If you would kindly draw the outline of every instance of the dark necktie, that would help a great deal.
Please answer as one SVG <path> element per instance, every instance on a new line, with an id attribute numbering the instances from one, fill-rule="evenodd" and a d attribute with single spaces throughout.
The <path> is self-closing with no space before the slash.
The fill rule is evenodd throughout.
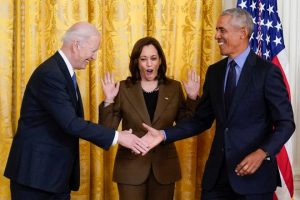
<path id="1" fill-rule="evenodd" d="M 228 113 L 232 99 L 233 98 L 236 86 L 236 73 L 235 66 L 237 65 L 235 61 L 233 59 L 229 64 L 230 67 L 228 72 L 227 79 L 226 83 L 224 96 L 225 104 L 225 110 L 227 114 L 229 114 Z"/>
<path id="2" fill-rule="evenodd" d="M 78 99 L 77 91 L 77 87 L 76 74 L 74 73 L 72 77 L 73 84 L 76 94 L 76 98 Z"/>

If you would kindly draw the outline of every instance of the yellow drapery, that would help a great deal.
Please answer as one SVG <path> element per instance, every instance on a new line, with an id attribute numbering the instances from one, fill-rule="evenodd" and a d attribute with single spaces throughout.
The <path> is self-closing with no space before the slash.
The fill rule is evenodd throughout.
<path id="1" fill-rule="evenodd" d="M 61 46 L 60 38 L 69 26 L 78 21 L 88 21 L 96 25 L 102 34 L 102 41 L 97 60 L 89 65 L 86 70 L 77 73 L 78 81 L 84 104 L 85 118 L 94 122 L 98 122 L 98 105 L 103 99 L 100 81 L 105 71 L 112 71 L 115 75 L 117 80 L 125 79 L 129 74 L 128 66 L 130 53 L 133 45 L 140 38 L 148 35 L 156 37 L 161 43 L 166 55 L 168 67 L 167 75 L 178 80 L 185 79 L 186 70 L 191 68 L 195 69 L 200 73 L 202 86 L 204 80 L 207 67 L 219 59 L 220 55 L 214 37 L 216 20 L 221 11 L 221 1 L 204 0 L 86 0 L 2 0 L 0 8 L 0 34 L 1 38 L 0 59 L 0 164 L 0 200 L 10 200 L 9 180 L 2 176 L 6 162 L 13 136 L 16 130 L 22 98 L 27 81 L 35 68 Z M 112 169 L 116 148 L 105 151 L 87 142 L 82 140 L 80 144 L 81 164 L 81 186 L 79 192 L 72 192 L 72 199 L 79 200 L 113 200 L 118 199 L 116 184 L 111 181 Z M 180 158 L 183 177 L 176 185 L 175 200 L 191 200 L 200 198 L 201 179 L 213 135 L 213 129 L 199 136 L 187 139 L 176 143 Z"/>

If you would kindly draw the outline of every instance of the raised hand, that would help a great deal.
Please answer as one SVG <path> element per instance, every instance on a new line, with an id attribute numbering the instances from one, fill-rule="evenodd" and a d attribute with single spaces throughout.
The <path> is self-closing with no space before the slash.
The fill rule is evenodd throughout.
<path id="1" fill-rule="evenodd" d="M 147 143 L 140 138 L 139 139 L 136 135 L 132 134 L 132 130 L 131 129 L 129 130 L 120 131 L 119 133 L 118 144 L 119 144 L 125 147 L 130 149 L 136 154 L 140 154 L 145 155 L 150 149 Z"/>
<path id="2" fill-rule="evenodd" d="M 183 81 L 183 84 L 188 97 L 191 99 L 196 100 L 197 97 L 199 93 L 200 85 L 200 76 L 198 75 L 197 74 L 195 70 L 194 69 L 192 70 L 188 70 L 187 77 L 187 81 Z"/>
<path id="3" fill-rule="evenodd" d="M 144 123 L 142 125 L 146 128 L 148 132 L 141 138 L 148 146 L 149 150 L 153 148 L 159 144 L 164 140 L 164 136 L 161 131 L 153 128 Z M 148 152 L 144 153 L 141 154 L 144 155 Z"/>
<path id="4" fill-rule="evenodd" d="M 113 103 L 114 99 L 117 95 L 119 91 L 119 82 L 115 83 L 114 76 L 108 72 L 106 73 L 105 74 L 104 79 L 101 79 L 103 91 L 105 96 L 105 102 L 109 103 Z"/>

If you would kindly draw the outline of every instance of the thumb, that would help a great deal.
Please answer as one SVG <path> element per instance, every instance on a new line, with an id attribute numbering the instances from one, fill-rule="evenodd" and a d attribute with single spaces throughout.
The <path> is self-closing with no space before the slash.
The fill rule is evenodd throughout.
<path id="1" fill-rule="evenodd" d="M 132 130 L 131 128 L 127 131 L 131 134 L 132 134 Z"/>
<path id="2" fill-rule="evenodd" d="M 152 131 L 153 129 L 153 128 L 144 123 L 141 124 L 145 127 L 143 128 L 145 128 L 149 131 Z"/>

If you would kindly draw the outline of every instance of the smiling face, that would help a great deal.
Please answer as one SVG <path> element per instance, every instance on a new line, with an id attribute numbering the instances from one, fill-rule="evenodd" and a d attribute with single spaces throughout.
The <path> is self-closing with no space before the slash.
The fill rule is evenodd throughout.
<path id="1" fill-rule="evenodd" d="M 248 45 L 248 36 L 247 29 L 238 25 L 233 23 L 234 18 L 232 16 L 228 15 L 224 15 L 219 18 L 217 23 L 216 30 L 215 39 L 217 40 L 222 55 L 227 56 L 234 58 L 246 49 Z"/>
<path id="2" fill-rule="evenodd" d="M 145 81 L 151 81 L 156 80 L 158 74 L 158 70 L 161 63 L 161 60 L 158 54 L 158 52 L 156 48 L 151 44 L 143 47 L 142 51 L 138 59 L 138 63 L 141 79 Z"/>
<path id="3" fill-rule="evenodd" d="M 74 42 L 73 49 L 74 54 L 73 58 L 73 62 L 72 65 L 74 69 L 85 69 L 87 64 L 91 61 L 96 59 L 98 50 L 100 45 L 100 37 L 99 35 L 95 35 L 90 37 L 86 40 L 82 41 L 78 41 Z"/>

